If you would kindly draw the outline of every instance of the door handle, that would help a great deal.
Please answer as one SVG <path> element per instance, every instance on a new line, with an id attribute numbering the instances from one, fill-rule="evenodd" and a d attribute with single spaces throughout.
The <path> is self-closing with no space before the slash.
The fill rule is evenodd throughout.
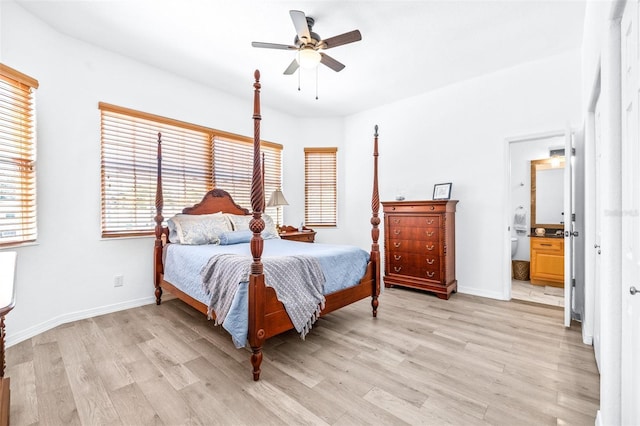
<path id="1" fill-rule="evenodd" d="M 636 286 L 631 286 L 629 290 L 631 295 L 635 295 L 638 291 L 635 287 Z"/>

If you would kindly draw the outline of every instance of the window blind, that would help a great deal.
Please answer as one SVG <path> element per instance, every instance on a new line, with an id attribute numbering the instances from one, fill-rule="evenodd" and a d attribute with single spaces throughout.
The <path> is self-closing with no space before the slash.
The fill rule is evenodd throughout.
<path id="1" fill-rule="evenodd" d="M 333 147 L 328 147 L 324 148 L 305 148 L 305 224 L 309 226 L 336 226 L 337 222 L 337 148 Z"/>
<path id="2" fill-rule="evenodd" d="M 37 237 L 36 198 L 36 173 L 35 94 L 38 84 L 36 80 L 5 65 L 0 63 L 0 246 L 35 241 Z"/>
<path id="3" fill-rule="evenodd" d="M 100 103 L 101 118 L 102 184 L 102 237 L 117 237 L 135 235 L 151 235 L 154 229 L 158 132 L 162 133 L 162 177 L 164 205 L 162 214 L 166 220 L 184 208 L 200 202 L 205 193 L 215 187 L 227 190 L 238 204 L 251 210 L 250 192 L 253 158 L 252 139 L 213 129 L 108 104 Z M 281 145 L 262 141 L 262 149 L 265 154 L 266 169 L 265 180 L 279 184 L 281 180 Z"/>
<path id="4" fill-rule="evenodd" d="M 157 146 L 158 132 L 162 133 L 162 179 L 164 204 L 163 216 L 168 219 L 183 209 L 200 201 L 203 195 L 212 188 L 211 148 L 210 137 L 206 132 L 180 125 L 176 122 L 100 103 L 101 122 L 102 222 L 102 237 L 116 237 L 130 235 L 149 235 L 154 228 L 157 164 Z"/>
<path id="5" fill-rule="evenodd" d="M 230 193 L 235 201 L 241 206 L 251 211 L 251 185 L 253 169 L 253 142 L 247 138 L 245 139 L 213 136 L 213 153 L 214 163 L 213 170 L 215 187 L 224 189 Z M 272 192 L 282 186 L 281 174 L 282 170 L 281 159 L 282 145 L 262 141 L 261 150 L 264 157 L 263 167 L 265 203 L 267 202 Z M 281 210 L 274 207 L 266 207 L 265 213 L 271 216 L 278 223 L 282 223 Z"/>

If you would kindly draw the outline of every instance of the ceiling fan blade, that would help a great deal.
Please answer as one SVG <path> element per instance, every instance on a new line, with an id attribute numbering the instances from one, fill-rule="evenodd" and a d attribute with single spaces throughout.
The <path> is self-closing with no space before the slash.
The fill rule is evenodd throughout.
<path id="1" fill-rule="evenodd" d="M 340 71 L 346 66 L 333 58 L 321 52 L 320 54 L 321 56 L 321 63 L 327 66 L 338 73 Z"/>
<path id="2" fill-rule="evenodd" d="M 252 47 L 263 48 L 277 49 L 284 50 L 295 50 L 299 49 L 296 46 L 280 44 L 271 43 L 257 42 L 252 42 Z"/>
<path id="3" fill-rule="evenodd" d="M 286 75 L 290 75 L 294 73 L 299 67 L 299 65 L 296 59 L 294 59 L 284 72 L 283 74 Z"/>
<path id="4" fill-rule="evenodd" d="M 359 30 L 354 30 L 349 32 L 339 35 L 323 40 L 320 44 L 324 49 L 327 49 L 358 41 L 360 41 L 362 38 L 361 34 Z"/>
<path id="5" fill-rule="evenodd" d="M 304 12 L 296 10 L 290 10 L 290 15 L 297 33 L 299 39 L 307 42 L 311 40 L 311 36 L 310 35 L 306 17 Z"/>

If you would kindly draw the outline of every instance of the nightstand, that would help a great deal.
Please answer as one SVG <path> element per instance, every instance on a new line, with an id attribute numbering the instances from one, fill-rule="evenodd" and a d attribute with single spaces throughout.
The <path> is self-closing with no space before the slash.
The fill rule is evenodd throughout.
<path id="1" fill-rule="evenodd" d="M 304 227 L 302 232 L 297 230 L 299 229 L 294 227 L 288 226 L 282 226 L 280 229 L 281 231 L 279 235 L 282 239 L 303 242 L 313 243 L 315 239 L 316 232 L 312 229 Z"/>

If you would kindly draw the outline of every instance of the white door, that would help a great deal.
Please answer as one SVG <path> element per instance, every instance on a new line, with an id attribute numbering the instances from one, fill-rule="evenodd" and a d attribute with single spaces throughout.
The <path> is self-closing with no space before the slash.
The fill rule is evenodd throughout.
<path id="1" fill-rule="evenodd" d="M 640 295 L 640 238 L 640 151 L 638 139 L 640 122 L 638 114 L 640 89 L 638 82 L 640 69 L 638 50 L 639 43 L 638 20 L 638 0 L 627 1 L 621 25 L 622 95 L 622 162 L 621 167 L 622 235 L 622 279 L 621 380 L 621 416 L 622 424 L 636 425 L 640 424 Z"/>
<path id="2" fill-rule="evenodd" d="M 594 234 L 594 248 L 595 252 L 594 273 L 594 283 L 593 287 L 594 291 L 593 334 L 593 343 L 596 363 L 600 372 L 600 332 L 601 326 L 600 322 L 601 308 L 600 297 L 601 285 L 601 250 L 600 246 L 601 242 L 601 220 L 602 216 L 601 195 L 601 162 L 602 158 L 601 149 L 602 140 L 601 135 L 601 105 L 599 97 L 595 105 L 594 116 L 594 133 L 595 155 L 595 175 L 594 179 L 595 187 L 594 200 L 595 212 L 594 223 L 595 227 Z"/>
<path id="3" fill-rule="evenodd" d="M 574 230 L 573 211 L 573 140 L 570 128 L 567 128 L 565 134 L 565 158 L 564 181 L 564 232 L 565 236 L 564 265 L 565 270 L 564 273 L 564 325 L 569 328 L 571 320 L 573 288 L 573 267 L 574 263 L 573 254 L 573 234 Z"/>

